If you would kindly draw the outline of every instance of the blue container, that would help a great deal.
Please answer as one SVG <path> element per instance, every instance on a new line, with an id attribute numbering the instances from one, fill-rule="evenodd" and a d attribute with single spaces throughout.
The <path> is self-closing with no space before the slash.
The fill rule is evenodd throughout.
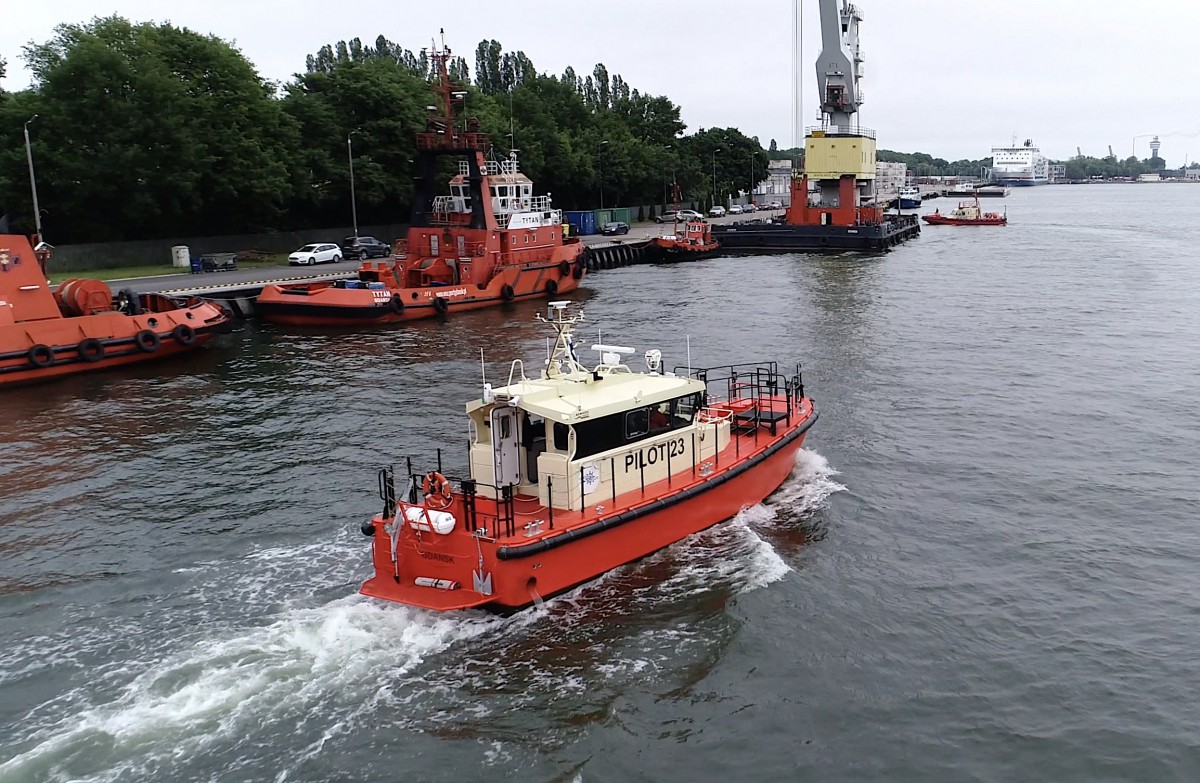
<path id="1" fill-rule="evenodd" d="M 371 290 L 381 290 L 387 287 L 385 283 L 378 281 L 371 281 L 367 283 L 366 287 Z"/>
<path id="2" fill-rule="evenodd" d="M 595 213 L 590 211 L 569 211 L 564 213 L 564 220 L 577 227 L 577 233 L 581 235 L 590 235 L 596 233 L 596 224 Z"/>
<path id="3" fill-rule="evenodd" d="M 359 289 L 364 287 L 364 285 L 361 281 L 355 280 L 347 280 L 343 282 L 346 289 Z"/>

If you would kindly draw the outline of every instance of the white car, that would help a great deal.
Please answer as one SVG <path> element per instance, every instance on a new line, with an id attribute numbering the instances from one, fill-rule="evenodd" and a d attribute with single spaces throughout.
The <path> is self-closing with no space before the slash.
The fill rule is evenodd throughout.
<path id="1" fill-rule="evenodd" d="M 709 211 L 709 216 L 714 217 L 721 217 L 725 216 L 726 212 L 725 207 L 718 205 L 712 207 Z"/>
<path id="2" fill-rule="evenodd" d="M 743 214 L 743 207 L 740 205 L 733 205 L 729 209 L 727 214 L 731 215 Z"/>
<path id="3" fill-rule="evenodd" d="M 777 201 L 773 201 L 767 206 L 771 210 L 778 210 L 783 208 L 782 202 Z"/>
<path id="4" fill-rule="evenodd" d="M 703 215 L 693 210 L 687 209 L 681 209 L 676 213 L 678 220 L 685 221 L 703 220 Z"/>
<path id="5" fill-rule="evenodd" d="M 290 254 L 288 258 L 289 265 L 313 265 L 321 263 L 334 263 L 342 260 L 342 254 L 339 246 L 335 244 L 309 244 Z"/>

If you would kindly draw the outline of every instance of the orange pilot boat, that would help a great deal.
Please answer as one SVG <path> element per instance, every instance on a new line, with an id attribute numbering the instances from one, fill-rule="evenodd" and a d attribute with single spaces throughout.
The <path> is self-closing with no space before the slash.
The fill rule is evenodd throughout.
<path id="1" fill-rule="evenodd" d="M 428 121 L 428 130 L 417 135 L 418 157 L 414 211 L 406 238 L 398 242 L 391 260 L 362 263 L 356 279 L 266 286 L 257 299 L 256 310 L 264 320 L 293 325 L 345 325 L 398 322 L 496 305 L 519 299 L 555 296 L 577 288 L 585 270 L 580 239 L 566 236 L 561 210 L 552 208 L 550 196 L 533 196 L 531 180 L 520 171 L 515 150 L 504 160 L 487 159 L 489 140 L 473 118 L 461 129 L 455 117 L 466 93 L 453 90 L 447 71 L 448 48 L 432 54 L 438 73 L 438 115 Z M 450 180 L 449 195 L 435 195 L 438 163 L 443 156 L 458 159 L 458 174 Z"/>
<path id="2" fill-rule="evenodd" d="M 195 298 L 177 299 L 157 294 L 138 294 L 125 289 L 115 299 L 107 284 L 99 280 L 69 279 L 52 291 L 44 272 L 50 250 L 40 241 L 36 253 L 27 237 L 20 235 L 0 235 L 0 386 L 30 382 L 169 356 L 200 347 L 218 332 L 229 330 L 230 317 L 218 304 Z"/>
<path id="3" fill-rule="evenodd" d="M 931 225 L 951 225 L 955 226 L 994 225 L 1003 226 L 1007 224 L 1006 213 L 990 212 L 985 212 L 981 209 L 977 194 L 973 200 L 960 202 L 957 208 L 944 216 L 940 211 L 922 216 L 923 220 Z"/>
<path id="4" fill-rule="evenodd" d="M 664 371 L 658 350 L 645 353 L 646 371 L 636 372 L 621 361 L 633 348 L 594 344 L 600 363 L 587 368 L 577 359 L 572 330 L 584 316 L 567 314 L 567 302 L 551 302 L 548 323 L 556 332 L 555 344 L 539 378 L 526 377 L 521 359 L 512 362 L 507 385 L 494 389 L 484 382 L 482 397 L 465 405 L 469 423 L 469 477 L 444 476 L 439 449 L 437 471 L 414 472 L 411 458 L 402 473 L 386 467 L 378 475 L 383 511 L 361 527 L 372 540 L 374 575 L 361 586 L 364 595 L 439 611 L 479 607 L 510 612 L 564 591 L 729 518 L 775 491 L 791 472 L 807 431 L 818 420 L 814 404 L 806 397 L 798 366 L 791 376 L 782 375 L 774 361 L 711 369 Z"/>

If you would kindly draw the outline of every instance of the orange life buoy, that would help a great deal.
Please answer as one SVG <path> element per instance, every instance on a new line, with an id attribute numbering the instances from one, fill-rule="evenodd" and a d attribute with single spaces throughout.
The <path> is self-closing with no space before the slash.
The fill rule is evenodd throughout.
<path id="1" fill-rule="evenodd" d="M 437 509 L 445 509 L 452 503 L 452 492 L 450 483 L 444 475 L 436 471 L 432 471 L 423 478 L 422 488 L 425 498 L 425 503 L 430 507 Z"/>

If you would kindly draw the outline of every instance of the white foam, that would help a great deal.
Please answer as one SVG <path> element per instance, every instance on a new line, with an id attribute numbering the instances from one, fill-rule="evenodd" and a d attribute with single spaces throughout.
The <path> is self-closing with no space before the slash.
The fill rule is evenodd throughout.
<path id="1" fill-rule="evenodd" d="M 167 756 L 185 751 L 196 753 L 218 738 L 226 738 L 264 721 L 264 717 L 299 712 L 333 689 L 407 673 L 429 656 L 459 641 L 486 633 L 502 620 L 471 614 L 439 615 L 352 596 L 318 607 L 286 610 L 270 624 L 192 646 L 153 665 L 138 674 L 110 704 L 83 705 L 61 721 L 28 738 L 36 744 L 0 766 L 0 779 L 21 780 L 52 772 L 59 763 L 100 743 L 112 756 L 124 756 L 127 762 L 145 763 L 145 754 Z"/>

